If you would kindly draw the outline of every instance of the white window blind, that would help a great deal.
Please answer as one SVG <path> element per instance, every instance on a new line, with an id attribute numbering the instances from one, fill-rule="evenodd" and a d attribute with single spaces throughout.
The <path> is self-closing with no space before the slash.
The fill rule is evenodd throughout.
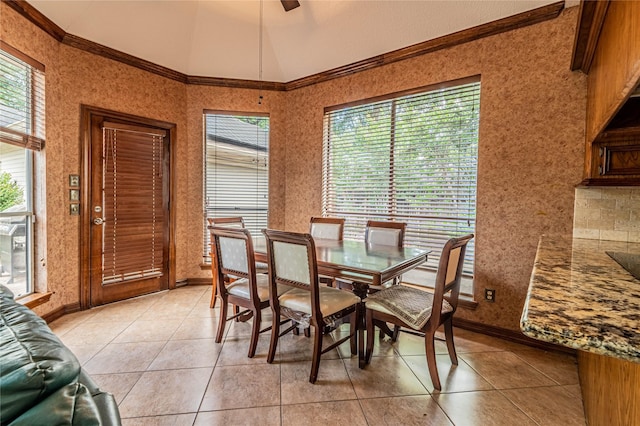
<path id="1" fill-rule="evenodd" d="M 426 269 L 437 269 L 440 252 L 445 242 L 451 237 L 473 232 L 475 228 L 480 81 L 350 107 L 327 110 L 324 119 L 323 205 L 323 216 L 345 217 L 345 238 L 363 240 L 366 220 L 391 220 L 407 223 L 404 245 L 432 249 Z M 473 272 L 474 247 L 472 241 L 468 247 L 463 271 L 470 276 Z"/>
<path id="2" fill-rule="evenodd" d="M 204 119 L 205 148 L 204 157 L 204 222 L 203 255 L 205 263 L 210 263 L 209 231 L 207 229 L 207 218 L 231 217 L 242 216 L 246 227 L 254 235 L 259 235 L 262 229 L 267 228 L 268 218 L 268 168 L 269 146 L 269 117 L 254 115 L 231 115 L 227 113 L 205 112 Z"/>
<path id="3" fill-rule="evenodd" d="M 44 146 L 45 128 L 45 103 L 44 66 L 35 61 L 4 43 L 0 41 L 0 142 L 6 143 L 34 150 L 39 150 Z"/>

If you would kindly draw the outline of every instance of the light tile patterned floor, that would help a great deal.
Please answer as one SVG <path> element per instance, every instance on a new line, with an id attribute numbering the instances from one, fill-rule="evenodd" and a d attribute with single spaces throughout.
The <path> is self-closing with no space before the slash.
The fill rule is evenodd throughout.
<path id="1" fill-rule="evenodd" d="M 116 395 L 124 425 L 321 425 L 338 424 L 361 425 L 585 425 L 575 357 L 547 352 L 459 329 L 454 332 L 460 365 L 452 367 L 444 342 L 437 342 L 438 368 L 443 387 L 442 392 L 434 391 L 427 371 L 423 339 L 403 333 L 396 344 L 377 340 L 372 363 L 364 371 L 358 368 L 357 358 L 350 356 L 348 343 L 323 356 L 316 385 L 308 384 L 312 339 L 290 335 L 281 338 L 275 363 L 265 363 L 270 333 L 261 334 L 256 355 L 252 360 L 247 357 L 251 323 L 231 323 L 221 344 L 214 343 L 219 309 L 209 309 L 210 287 L 194 286 L 133 299 L 65 316 L 50 326 L 69 347 L 102 388 Z M 265 310 L 265 325 L 271 322 L 270 312 Z M 338 337 L 345 330 L 337 330 L 334 337 Z"/>

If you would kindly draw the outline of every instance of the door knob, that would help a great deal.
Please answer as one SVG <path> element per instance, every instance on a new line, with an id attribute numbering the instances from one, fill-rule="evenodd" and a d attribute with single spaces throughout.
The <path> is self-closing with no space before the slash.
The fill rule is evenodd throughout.
<path id="1" fill-rule="evenodd" d="M 104 222 L 103 218 L 94 218 L 93 223 L 96 225 L 100 225 L 104 223 Z"/>

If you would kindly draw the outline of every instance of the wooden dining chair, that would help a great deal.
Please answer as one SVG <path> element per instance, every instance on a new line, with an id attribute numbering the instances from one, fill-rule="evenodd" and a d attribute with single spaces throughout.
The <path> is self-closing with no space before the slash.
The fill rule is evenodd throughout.
<path id="1" fill-rule="evenodd" d="M 210 226 L 220 226 L 236 228 L 243 228 L 245 227 L 244 223 L 244 219 L 241 217 L 221 217 L 217 218 L 206 218 Z"/>
<path id="2" fill-rule="evenodd" d="M 380 245 L 393 246 L 401 249 L 404 245 L 404 240 L 406 225 L 404 222 L 377 221 L 369 220 L 367 223 L 365 233 L 365 243 L 368 245 Z M 390 286 L 395 285 L 400 283 L 401 277 L 399 276 L 384 283 L 380 286 L 370 286 L 369 291 L 374 292 Z"/>
<path id="3" fill-rule="evenodd" d="M 320 239 L 340 241 L 343 241 L 343 236 L 345 220 L 344 218 L 325 217 L 311 217 L 310 222 L 310 234 L 315 239 Z"/>
<path id="4" fill-rule="evenodd" d="M 266 238 L 271 294 L 271 305 L 274 319 L 282 317 L 293 319 L 295 323 L 281 333 L 279 323 L 274 321 L 271 336 L 270 345 L 267 361 L 273 363 L 279 338 L 300 325 L 304 327 L 312 326 L 314 330 L 314 346 L 309 381 L 314 384 L 317 379 L 321 355 L 350 340 L 352 354 L 357 354 L 357 331 L 360 318 L 359 299 L 356 295 L 330 287 L 319 285 L 315 245 L 312 235 L 272 230 L 262 230 Z M 336 342 L 323 349 L 323 336 L 329 328 L 342 318 L 348 318 L 350 323 L 350 334 Z M 291 290 L 281 293 L 277 293 L 278 286 L 287 286 Z"/>
<path id="5" fill-rule="evenodd" d="M 251 338 L 248 355 L 251 359 L 255 355 L 259 334 L 270 329 L 270 327 L 260 330 L 262 309 L 269 307 L 269 277 L 264 274 L 257 274 L 254 260 L 254 253 L 251 235 L 247 229 L 213 226 L 210 231 L 213 250 L 212 255 L 215 259 L 217 266 L 216 270 L 218 283 L 217 294 L 221 301 L 218 329 L 215 341 L 220 344 L 224 333 L 226 322 L 233 319 L 246 321 L 253 317 L 253 322 Z M 246 309 L 242 311 L 235 309 L 232 316 L 227 317 L 228 305 L 229 303 Z M 225 280 L 224 277 L 229 275 L 239 277 L 232 281 Z"/>
<path id="6" fill-rule="evenodd" d="M 406 226 L 405 222 L 377 221 L 369 220 L 367 223 L 365 233 L 365 243 L 369 244 L 380 245 L 395 246 L 402 249 L 404 242 L 404 237 Z"/>
<path id="7" fill-rule="evenodd" d="M 336 241 L 342 241 L 343 239 L 345 218 L 323 217 L 311 217 L 310 222 L 310 235 L 315 239 L 320 239 Z M 334 287 L 334 277 L 323 275 L 319 275 L 319 283 Z"/>
<path id="8" fill-rule="evenodd" d="M 449 354 L 452 364 L 458 364 L 453 337 L 453 325 L 452 320 L 457 308 L 464 260 L 467 245 L 474 236 L 470 234 L 462 237 L 450 239 L 444 246 L 440 259 L 433 293 L 402 285 L 394 286 L 380 291 L 365 298 L 367 340 L 365 358 L 366 365 L 370 363 L 372 355 L 374 342 L 374 321 L 381 321 L 390 323 L 423 333 L 425 339 L 426 357 L 431 379 L 435 389 L 442 390 L 437 369 L 435 351 L 435 334 L 440 325 L 444 325 L 445 337 Z"/>
<path id="9" fill-rule="evenodd" d="M 214 226 L 233 228 L 245 228 L 244 219 L 241 217 L 220 217 L 216 218 L 207 218 L 209 230 Z M 216 274 L 213 270 L 215 267 L 214 259 L 212 254 L 212 270 L 213 274 L 212 291 L 210 304 L 210 308 L 214 308 L 216 303 L 216 294 L 217 283 Z M 256 274 L 267 274 L 267 265 L 260 262 L 256 262 Z M 224 279 L 228 282 L 233 279 L 225 275 Z M 238 309 L 234 305 L 234 312 L 238 314 Z"/>

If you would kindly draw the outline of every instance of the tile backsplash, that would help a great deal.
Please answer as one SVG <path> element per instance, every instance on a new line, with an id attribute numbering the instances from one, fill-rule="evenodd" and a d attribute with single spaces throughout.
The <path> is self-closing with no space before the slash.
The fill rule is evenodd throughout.
<path id="1" fill-rule="evenodd" d="M 574 223 L 573 234 L 574 238 L 587 238 L 618 241 L 640 242 L 640 187 L 581 187 L 575 189 Z"/>

